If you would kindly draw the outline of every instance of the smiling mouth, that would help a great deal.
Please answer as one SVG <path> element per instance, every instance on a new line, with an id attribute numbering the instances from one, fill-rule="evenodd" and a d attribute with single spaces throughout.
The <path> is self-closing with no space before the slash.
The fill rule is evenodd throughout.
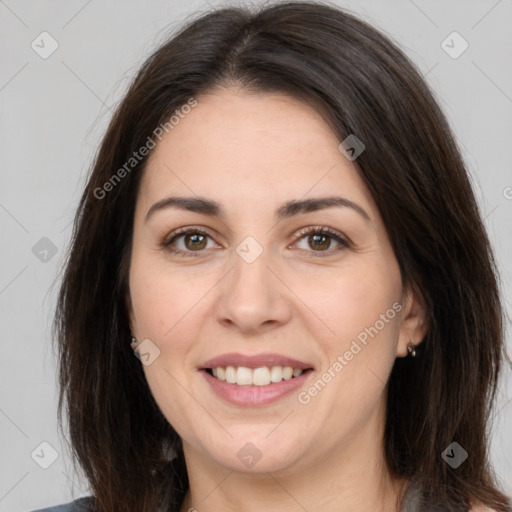
<path id="1" fill-rule="evenodd" d="M 270 367 L 264 366 L 255 369 L 241 366 L 237 367 L 231 366 L 223 367 L 219 367 L 213 368 L 206 368 L 203 370 L 213 377 L 221 381 L 240 386 L 266 386 L 280 382 L 284 380 L 290 380 L 298 377 L 303 374 L 310 372 L 313 368 L 303 369 L 297 368 L 295 369 L 289 366 L 274 366 Z"/>

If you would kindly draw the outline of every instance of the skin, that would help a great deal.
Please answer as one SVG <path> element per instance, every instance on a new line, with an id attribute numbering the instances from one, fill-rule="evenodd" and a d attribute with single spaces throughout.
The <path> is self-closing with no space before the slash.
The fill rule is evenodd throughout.
<path id="1" fill-rule="evenodd" d="M 396 357 L 406 357 L 408 344 L 419 344 L 426 332 L 425 311 L 419 297 L 403 286 L 398 265 L 378 209 L 354 165 L 337 149 L 340 142 L 314 107 L 282 94 L 252 94 L 228 87 L 198 98 L 198 105 L 152 149 L 137 198 L 129 280 L 131 329 L 137 340 L 151 339 L 161 353 L 143 372 L 163 414 L 182 437 L 191 486 L 181 510 L 216 511 L 394 511 L 405 481 L 391 476 L 384 463 L 383 440 L 387 382 Z M 229 352 L 252 354 L 275 352 L 310 363 L 316 369 L 299 391 L 307 390 L 348 349 L 357 335 L 373 324 L 397 301 L 403 307 L 307 405 L 299 402 L 295 392 L 267 406 L 241 407 L 227 403 L 215 395 L 198 369 L 205 360 Z M 370 222 L 349 207 L 334 207 L 275 221 L 273 212 L 287 200 L 340 195 L 360 205 L 370 217 Z M 199 196 L 217 201 L 227 210 L 225 220 L 171 207 L 144 219 L 153 203 L 169 196 Z M 190 257 L 173 254 L 159 243 L 179 227 L 198 226 L 210 233 L 199 250 L 184 235 L 174 242 L 174 247 L 197 256 Z M 326 248 L 297 231 L 313 226 L 330 227 L 351 240 L 351 246 L 338 250 L 339 242 L 327 237 Z M 261 255 L 248 265 L 235 249 L 249 235 L 264 249 Z M 248 441 L 261 452 L 261 459 L 248 469 L 236 455 Z"/>

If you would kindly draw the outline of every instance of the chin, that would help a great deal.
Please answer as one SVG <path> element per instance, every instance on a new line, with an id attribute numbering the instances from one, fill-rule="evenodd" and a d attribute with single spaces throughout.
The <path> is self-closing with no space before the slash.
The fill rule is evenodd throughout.
<path id="1" fill-rule="evenodd" d="M 217 444 L 207 451 L 218 464 L 232 471 L 244 473 L 261 473 L 285 471 L 296 463 L 300 456 L 297 452 L 297 447 L 302 444 L 289 436 L 285 445 L 281 439 L 271 439 L 272 435 L 266 438 L 271 429 L 265 429 L 263 434 L 250 436 L 236 435 L 225 446 Z"/>

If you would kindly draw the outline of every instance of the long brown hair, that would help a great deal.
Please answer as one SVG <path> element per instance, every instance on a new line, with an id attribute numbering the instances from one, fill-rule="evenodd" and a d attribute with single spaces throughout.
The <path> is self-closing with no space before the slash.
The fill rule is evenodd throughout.
<path id="1" fill-rule="evenodd" d="M 427 307 L 430 327 L 414 358 L 397 358 L 389 380 L 386 424 L 384 442 L 386 460 L 390 473 L 421 483 L 424 500 L 430 510 L 440 504 L 462 512 L 478 501 L 500 512 L 511 511 L 509 499 L 499 489 L 488 458 L 487 430 L 504 356 L 503 315 L 495 262 L 461 154 L 445 117 L 420 73 L 394 42 L 349 12 L 324 2 L 286 2 L 259 8 L 222 8 L 196 16 L 146 60 L 114 114 L 102 142 L 76 214 L 70 248 L 56 308 L 54 325 L 60 366 L 59 425 L 67 418 L 74 466 L 84 471 L 94 495 L 96 511 L 152 512 L 160 506 L 177 512 L 189 485 L 180 438 L 159 409 L 149 389 L 140 362 L 130 349 L 130 331 L 126 305 L 135 201 L 147 158 L 125 164 L 181 106 L 220 86 L 237 86 L 249 92 L 282 92 L 315 104 L 341 142 L 352 133 L 365 143 L 365 150 L 354 163 L 378 206 L 400 266 L 404 285 L 419 290 Z M 455 470 L 440 455 L 452 442 L 456 441 L 470 456 Z"/>

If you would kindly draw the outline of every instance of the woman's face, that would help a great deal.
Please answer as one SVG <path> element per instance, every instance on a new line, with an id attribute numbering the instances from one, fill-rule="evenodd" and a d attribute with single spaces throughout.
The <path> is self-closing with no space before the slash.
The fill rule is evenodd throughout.
<path id="1" fill-rule="evenodd" d="M 397 262 L 376 205 L 352 163 L 339 149 L 340 142 L 313 108 L 282 94 L 255 95 L 228 89 L 197 98 L 197 104 L 151 151 L 137 200 L 129 281 L 131 328 L 140 345 L 146 378 L 161 411 L 183 439 L 186 456 L 213 466 L 239 471 L 277 471 L 310 466 L 364 447 L 368 451 L 381 442 L 387 381 L 396 357 L 407 355 L 407 343 L 420 341 L 415 297 L 404 292 Z M 310 203 L 310 208 L 292 204 L 325 198 L 343 198 L 336 204 Z M 189 209 L 197 199 L 218 204 L 218 213 L 211 207 Z M 159 203 L 169 198 L 190 198 L 183 206 Z M 305 370 L 300 376 L 290 378 L 288 367 Z M 328 229 L 330 233 L 309 233 L 310 228 Z M 215 378 L 204 368 L 220 367 Z M 191 228 L 189 234 L 174 234 L 180 228 Z"/>

